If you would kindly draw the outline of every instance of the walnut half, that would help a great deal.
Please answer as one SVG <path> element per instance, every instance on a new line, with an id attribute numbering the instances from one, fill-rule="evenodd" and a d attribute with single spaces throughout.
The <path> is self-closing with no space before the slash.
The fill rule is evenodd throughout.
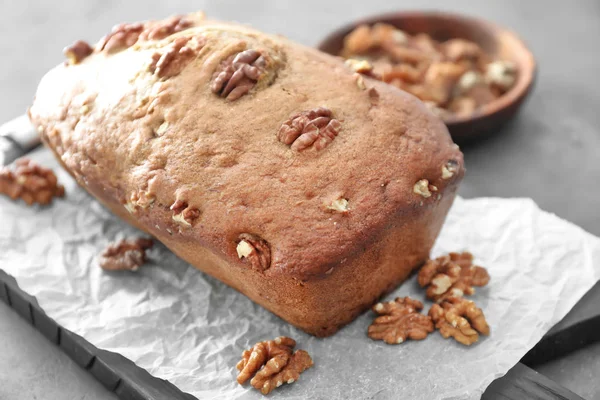
<path id="1" fill-rule="evenodd" d="M 457 282 L 460 276 L 461 268 L 457 264 L 452 263 L 449 256 L 441 257 L 434 260 L 428 260 L 420 270 L 418 276 L 418 282 L 421 287 L 428 286 L 426 293 L 428 298 L 433 299 L 446 293 L 455 282 Z"/>
<path id="2" fill-rule="evenodd" d="M 332 111 L 324 107 L 319 107 L 314 109 L 301 112 L 292 116 L 282 124 L 277 135 L 278 139 L 283 143 L 291 146 L 291 150 L 302 151 L 312 146 L 317 150 L 321 150 L 334 140 L 341 130 L 341 123 L 333 117 Z"/>
<path id="3" fill-rule="evenodd" d="M 79 40 L 67 47 L 63 51 L 68 60 L 68 65 L 74 65 L 79 63 L 88 56 L 93 53 L 93 49 L 86 41 Z"/>
<path id="4" fill-rule="evenodd" d="M 122 270 L 131 271 L 135 271 L 146 262 L 146 251 L 154 246 L 152 239 L 139 238 L 134 240 L 122 240 L 118 242 L 110 244 L 103 252 L 100 256 L 99 263 L 102 269 L 110 271 L 118 271 Z"/>
<path id="5" fill-rule="evenodd" d="M 96 46 L 97 51 L 104 51 L 108 53 L 114 53 L 130 47 L 136 43 L 140 35 L 144 29 L 144 24 L 140 23 L 125 23 L 114 26 L 110 33 L 102 38 Z"/>
<path id="6" fill-rule="evenodd" d="M 478 341 L 479 334 L 490 335 L 490 328 L 481 309 L 477 307 L 474 302 L 462 298 L 452 297 L 447 299 L 440 305 L 435 303 L 429 311 L 429 315 L 433 320 L 441 335 L 445 338 L 452 337 L 460 343 L 468 346 Z"/>
<path id="7" fill-rule="evenodd" d="M 292 339 L 288 337 L 279 337 L 274 340 L 260 342 L 255 345 L 249 350 L 245 350 L 242 354 L 242 360 L 237 364 L 236 368 L 240 371 L 237 378 L 238 384 L 243 384 L 254 375 L 251 381 L 251 385 L 256 389 L 260 390 L 262 394 L 266 395 L 284 383 L 290 384 L 298 380 L 301 373 L 313 365 L 313 361 L 307 352 L 303 350 L 297 350 L 293 352 L 296 342 Z"/>
<path id="8" fill-rule="evenodd" d="M 368 328 L 368 336 L 374 340 L 382 340 L 389 344 L 398 344 L 403 343 L 406 339 L 421 340 L 434 330 L 433 324 L 430 317 L 420 313 L 423 307 L 422 302 L 407 297 L 402 298 L 397 298 L 393 301 L 383 303 L 379 303 L 372 307 L 372 310 L 379 315 Z"/>
<path id="9" fill-rule="evenodd" d="M 53 197 L 63 197 L 65 192 L 64 187 L 57 182 L 57 178 L 52 170 L 45 168 L 26 158 L 21 158 L 16 161 L 14 171 L 7 167 L 0 169 L 0 194 L 6 195 L 14 200 L 21 199 L 28 205 L 36 203 L 43 205 L 51 203 Z"/>
<path id="10" fill-rule="evenodd" d="M 222 62 L 220 67 L 215 74 L 215 77 L 211 85 L 211 90 L 220 96 L 225 98 L 230 101 L 236 100 L 249 92 L 265 72 L 267 65 L 266 57 L 262 55 L 259 51 L 253 49 L 249 49 L 228 58 Z"/>
<path id="11" fill-rule="evenodd" d="M 170 44 L 162 54 L 157 52 L 153 54 L 148 70 L 159 78 L 167 78 L 175 76 L 182 72 L 185 67 L 197 56 L 198 52 L 205 44 L 205 38 L 199 37 L 193 42 L 195 46 L 190 46 L 191 37 L 179 37 Z"/>
<path id="12" fill-rule="evenodd" d="M 490 277 L 486 269 L 473 264 L 473 256 L 470 252 L 456 253 L 453 252 L 448 255 L 442 256 L 432 260 L 428 260 L 418 273 L 418 282 L 421 287 L 428 286 L 426 296 L 438 303 L 450 297 L 461 297 L 465 295 L 471 295 L 475 293 L 473 286 L 485 286 L 489 282 Z"/>
<path id="13" fill-rule="evenodd" d="M 165 20 L 148 22 L 145 27 L 144 31 L 140 35 L 140 40 L 161 40 L 173 34 L 189 28 L 194 24 L 184 16 L 178 14 L 177 16 L 173 16 Z"/>

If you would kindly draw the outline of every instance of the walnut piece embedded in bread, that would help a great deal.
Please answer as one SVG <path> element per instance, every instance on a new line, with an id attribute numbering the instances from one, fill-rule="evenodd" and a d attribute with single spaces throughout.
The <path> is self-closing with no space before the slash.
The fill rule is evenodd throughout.
<path id="1" fill-rule="evenodd" d="M 254 49 L 249 49 L 231 56 L 222 62 L 220 67 L 215 73 L 215 77 L 211 86 L 211 90 L 220 96 L 232 101 L 236 100 L 249 92 L 264 73 L 264 71 L 267 66 L 266 58 L 258 51 Z"/>
<path id="2" fill-rule="evenodd" d="M 281 142 L 290 146 L 292 150 L 302 151 L 312 146 L 317 150 L 321 150 L 331 143 L 338 134 L 341 129 L 341 125 L 340 121 L 334 118 L 332 111 L 324 107 L 319 107 L 314 109 L 303 111 L 289 117 L 281 126 L 278 133 L 278 138 Z"/>

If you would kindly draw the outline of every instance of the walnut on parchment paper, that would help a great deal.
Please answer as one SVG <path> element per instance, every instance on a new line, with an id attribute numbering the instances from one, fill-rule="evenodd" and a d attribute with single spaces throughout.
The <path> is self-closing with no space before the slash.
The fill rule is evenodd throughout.
<path id="1" fill-rule="evenodd" d="M 93 53 L 93 49 L 86 41 L 78 40 L 63 50 L 64 55 L 68 58 L 67 65 L 74 65 L 79 63 L 88 56 Z"/>
<path id="2" fill-rule="evenodd" d="M 433 324 L 430 317 L 419 313 L 423 308 L 423 304 L 419 301 L 407 297 L 402 298 L 397 298 L 393 301 L 388 302 L 378 303 L 372 307 L 372 310 L 379 315 L 368 328 L 368 336 L 374 340 L 382 340 L 389 344 L 398 344 L 403 343 L 406 339 L 421 340 L 434 330 Z"/>
<path id="3" fill-rule="evenodd" d="M 291 146 L 291 150 L 302 151 L 312 146 L 317 150 L 321 150 L 334 140 L 341 130 L 341 125 L 340 121 L 334 118 L 332 111 L 324 107 L 320 107 L 310 110 L 301 112 L 292 116 L 282 124 L 277 135 L 279 140 L 283 143 Z"/>
<path id="4" fill-rule="evenodd" d="M 115 243 L 110 244 L 101 254 L 99 260 L 99 264 L 102 269 L 109 271 L 118 271 L 122 270 L 135 271 L 147 261 L 146 250 L 152 248 L 154 242 L 150 239 L 142 238 L 131 240 L 125 239 Z"/>
<path id="5" fill-rule="evenodd" d="M 449 256 L 445 256 L 432 260 L 428 260 L 420 270 L 418 276 L 418 282 L 421 287 L 429 285 L 426 292 L 428 298 L 433 298 L 446 293 L 449 289 L 459 278 L 461 269 L 459 265 L 452 263 Z"/>
<path id="6" fill-rule="evenodd" d="M 490 328 L 481 309 L 477 307 L 472 301 L 457 297 L 450 297 L 440 304 L 434 304 L 429 311 L 429 315 L 434 322 L 436 327 L 444 338 L 452 337 L 458 342 L 468 346 L 476 342 L 479 338 L 479 334 L 490 335 Z"/>
<path id="7" fill-rule="evenodd" d="M 237 244 L 236 250 L 239 258 L 246 262 L 250 263 L 251 267 L 255 270 L 260 271 L 264 271 L 270 267 L 271 259 L 271 253 L 269 245 L 265 240 L 255 235 L 247 233 L 242 233 L 239 237 Z"/>
<path id="8" fill-rule="evenodd" d="M 242 384 L 252 377 L 250 384 L 256 389 L 260 390 L 262 394 L 266 395 L 284 383 L 290 384 L 298 380 L 301 373 L 313 365 L 313 361 L 307 352 L 303 350 L 297 350 L 293 352 L 296 342 L 292 339 L 288 337 L 279 337 L 274 340 L 260 342 L 255 345 L 249 350 L 245 350 L 242 355 L 242 360 L 237 364 L 236 368 L 240 371 L 237 377 L 237 383 Z"/>
<path id="9" fill-rule="evenodd" d="M 418 273 L 418 282 L 421 287 L 428 286 L 426 293 L 427 297 L 439 303 L 444 300 L 450 297 L 461 297 L 465 295 L 471 295 L 475 293 L 473 286 L 485 286 L 489 281 L 490 277 L 486 269 L 473 264 L 473 256 L 470 252 L 454 253 L 439 257 L 433 260 L 428 260 Z"/>
<path id="10" fill-rule="evenodd" d="M 53 197 L 63 197 L 65 192 L 63 186 L 58 184 L 56 175 L 50 169 L 42 167 L 31 160 L 26 158 L 21 158 L 16 161 L 14 171 L 7 167 L 0 169 L 0 194 L 4 194 L 14 200 L 21 199 L 28 205 L 36 203 L 43 205 L 51 203 Z"/>
<path id="11" fill-rule="evenodd" d="M 258 51 L 253 49 L 248 49 L 225 59 L 215 73 L 214 79 L 211 85 L 211 90 L 215 93 L 228 100 L 233 101 L 238 99 L 250 91 L 265 72 L 267 65 L 267 60 L 265 56 Z"/>
<path id="12" fill-rule="evenodd" d="M 170 44 L 162 54 L 157 52 L 153 54 L 148 70 L 160 78 L 168 78 L 177 75 L 182 72 L 185 67 L 197 56 L 198 52 L 205 44 L 205 39 L 202 37 L 197 37 L 191 42 L 195 45 L 190 46 L 191 37 L 179 37 Z"/>

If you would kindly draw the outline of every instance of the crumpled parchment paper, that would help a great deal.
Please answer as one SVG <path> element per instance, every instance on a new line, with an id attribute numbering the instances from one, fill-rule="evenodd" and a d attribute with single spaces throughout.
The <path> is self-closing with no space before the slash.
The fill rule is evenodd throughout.
<path id="1" fill-rule="evenodd" d="M 123 354 L 154 375 L 169 380 L 182 390 L 203 399 L 257 399 L 263 397 L 248 385 L 242 387 L 235 382 L 236 366 L 243 350 L 257 342 L 281 335 L 291 336 L 313 356 L 315 366 L 302 374 L 298 382 L 278 389 L 270 397 L 274 399 L 477 399 L 492 380 L 506 373 L 600 278 L 600 239 L 553 215 L 542 211 L 531 200 L 486 198 L 470 200 L 456 199 L 432 255 L 467 249 L 474 253 L 477 263 L 488 268 L 491 278 L 490 286 L 478 289 L 473 299 L 484 311 L 492 330 L 491 336 L 468 348 L 434 333 L 423 342 L 411 341 L 394 346 L 370 340 L 365 333 L 374 315 L 368 311 L 331 338 L 320 339 L 309 336 L 258 306 L 239 293 L 188 265 L 161 245 L 150 251 L 151 262 L 136 273 L 105 273 L 97 266 L 96 256 L 110 241 L 141 233 L 121 222 L 85 193 L 58 165 L 47 150 L 38 150 L 30 157 L 56 170 L 68 196 L 45 208 L 30 208 L 0 196 L 0 267 L 15 277 L 21 288 L 37 298 L 42 308 L 59 323 L 101 348 Z M 385 299 L 410 295 L 425 302 L 427 311 L 430 305 L 413 277 Z"/>

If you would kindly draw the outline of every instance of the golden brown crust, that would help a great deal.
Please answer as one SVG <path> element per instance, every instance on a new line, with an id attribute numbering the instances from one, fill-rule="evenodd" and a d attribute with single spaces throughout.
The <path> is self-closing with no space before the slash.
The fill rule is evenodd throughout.
<path id="1" fill-rule="evenodd" d="M 94 53 L 75 65 L 56 67 L 42 80 L 30 115 L 41 131 L 43 138 L 79 183 L 120 216 L 158 238 L 185 260 L 228 283 L 286 319 L 312 333 L 329 334 L 374 302 L 384 290 L 389 290 L 426 259 L 464 172 L 462 156 L 440 121 L 412 96 L 365 77 L 366 91 L 357 86 L 352 69 L 334 57 L 238 25 L 196 20 L 193 26 L 157 41 L 144 40 L 116 53 Z M 296 151 L 278 139 L 279 128 L 293 115 L 324 106 L 340 124 L 333 139 L 324 147 Z M 231 102 L 210 90 L 222 61 L 251 48 L 259 51 L 264 58 L 258 78 L 244 95 Z M 176 75 L 162 78 L 148 70 L 156 53 L 163 54 L 179 37 L 191 37 L 187 44 L 196 54 Z M 238 254 L 241 234 L 261 238 L 270 252 L 268 268 L 248 268 L 254 264 Z M 347 297 L 342 287 L 345 280 L 370 280 L 359 296 Z M 428 198 L 413 192 L 415 183 L 425 178 L 435 189 Z M 347 300 L 333 319 L 320 300 Z M 175 204 L 183 204 L 194 213 L 190 220 L 170 209 Z M 386 270 L 380 280 L 368 276 L 379 269 Z M 389 238 L 390 231 L 397 235 L 395 242 Z M 387 249 L 380 246 L 382 240 L 389 244 Z M 450 164 L 451 174 L 443 171 Z"/>

